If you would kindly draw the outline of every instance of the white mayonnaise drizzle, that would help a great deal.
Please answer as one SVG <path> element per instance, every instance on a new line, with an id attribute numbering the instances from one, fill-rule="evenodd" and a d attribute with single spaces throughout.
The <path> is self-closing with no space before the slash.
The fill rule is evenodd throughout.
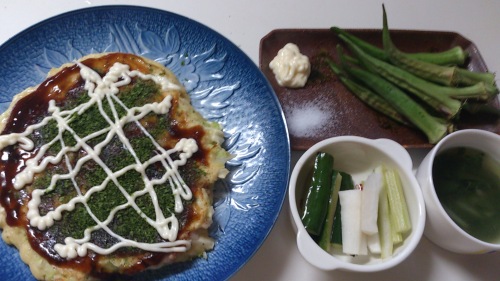
<path id="1" fill-rule="evenodd" d="M 167 150 L 160 146 L 138 121 L 149 113 L 166 114 L 170 110 L 172 97 L 168 95 L 160 102 L 149 103 L 139 107 L 127 108 L 116 96 L 120 87 L 130 83 L 132 77 L 152 80 L 161 86 L 162 90 L 179 89 L 177 85 L 162 76 L 145 74 L 138 71 L 130 71 L 128 65 L 115 63 L 104 77 L 85 65 L 77 63 L 80 68 L 80 73 L 85 82 L 85 87 L 91 100 L 72 109 L 63 111 L 56 105 L 54 100 L 50 100 L 48 110 L 51 115 L 43 119 L 40 123 L 29 126 L 24 132 L 0 136 L 0 149 L 18 143 L 20 147 L 28 152 L 34 148 L 34 142 L 27 137 L 35 130 L 45 125 L 52 120 L 57 122 L 58 134 L 52 141 L 42 146 L 34 157 L 26 161 L 26 167 L 14 178 L 14 187 L 18 190 L 33 182 L 35 174 L 43 171 L 50 164 L 57 164 L 64 160 L 68 169 L 68 174 L 57 174 L 52 177 L 50 185 L 45 189 L 37 189 L 32 192 L 32 198 L 29 202 L 27 216 L 32 226 L 42 230 L 46 229 L 62 218 L 63 212 L 71 212 L 77 204 L 83 204 L 96 225 L 85 230 L 83 239 L 64 238 L 64 244 L 56 244 L 54 248 L 60 256 L 69 259 L 86 255 L 89 249 L 99 254 L 109 254 L 122 247 L 134 247 L 153 252 L 176 252 L 185 251 L 192 245 L 186 240 L 176 240 L 180 224 L 174 213 L 167 215 L 162 212 L 154 186 L 167 183 L 171 186 L 175 201 L 174 212 L 179 213 L 183 211 L 183 200 L 192 200 L 192 193 L 179 174 L 178 167 L 186 164 L 187 159 L 197 151 L 198 147 L 194 139 L 181 139 L 173 149 Z M 155 228 L 160 236 L 169 242 L 148 244 L 130 240 L 115 233 L 108 227 L 117 212 L 126 208 L 134 208 L 148 224 Z M 112 209 L 105 221 L 100 221 L 89 208 L 88 201 L 92 194 L 103 190 L 110 182 L 114 183 L 119 189 L 127 202 Z M 85 136 L 78 136 L 70 126 L 70 118 L 75 114 L 81 114 L 96 104 L 103 118 L 109 123 L 109 127 Z M 71 180 L 78 195 L 65 204 L 61 205 L 42 216 L 39 211 L 42 196 L 47 192 L 53 190 L 58 180 Z M 101 151 L 116 135 L 131 154 L 136 162 L 117 171 L 112 171 L 99 157 Z M 159 153 L 142 164 L 123 131 L 125 124 L 134 122 L 151 141 Z M 107 173 L 107 178 L 99 185 L 92 187 L 83 195 L 74 178 L 87 161 L 94 161 Z M 135 171 L 141 174 L 144 185 L 144 189 L 128 194 L 118 181 L 119 177 L 129 171 Z M 120 242 L 107 249 L 102 248 L 90 242 L 92 232 L 102 229 Z M 135 203 L 135 199 L 146 194 L 151 197 L 155 210 L 155 218 L 148 217 Z M 160 179 L 149 179 L 145 169 L 152 164 L 160 162 L 165 169 L 165 173 Z M 82 150 L 87 153 L 72 168 L 67 153 Z M 66 146 L 63 139 L 63 131 L 69 131 L 77 141 L 75 146 Z M 44 155 L 50 147 L 58 141 L 62 148 L 54 157 Z M 105 139 L 92 148 L 87 141 L 105 134 Z M 105 113 L 102 103 L 105 98 L 112 109 L 111 116 Z M 119 119 L 116 107 L 118 106 L 126 110 L 127 114 Z M 179 159 L 174 160 L 169 156 L 173 153 L 178 153 Z"/>

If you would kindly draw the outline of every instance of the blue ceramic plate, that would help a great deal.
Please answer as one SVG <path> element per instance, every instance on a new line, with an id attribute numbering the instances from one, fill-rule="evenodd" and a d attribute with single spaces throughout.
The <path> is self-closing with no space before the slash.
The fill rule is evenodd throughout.
<path id="1" fill-rule="evenodd" d="M 248 261 L 261 245 L 272 228 L 282 207 L 288 182 L 290 162 L 290 152 L 288 135 L 282 111 L 271 87 L 254 63 L 233 44 L 219 34 L 203 25 L 181 16 L 160 10 L 131 6 L 103 6 L 70 12 L 46 20 L 18 34 L 0 47 L 0 112 L 5 111 L 13 96 L 27 87 L 40 84 L 49 69 L 91 53 L 120 51 L 134 53 L 159 61 L 174 71 L 191 95 L 193 105 L 208 119 L 219 122 L 223 125 L 226 138 L 225 146 L 235 157 L 227 164 L 231 172 L 226 180 L 216 186 L 214 223 L 211 233 L 216 239 L 215 249 L 208 254 L 208 259 L 199 259 L 136 275 L 131 280 L 227 280 Z M 34 280 L 29 270 L 21 260 L 17 250 L 1 241 L 0 246 L 0 280 Z"/>

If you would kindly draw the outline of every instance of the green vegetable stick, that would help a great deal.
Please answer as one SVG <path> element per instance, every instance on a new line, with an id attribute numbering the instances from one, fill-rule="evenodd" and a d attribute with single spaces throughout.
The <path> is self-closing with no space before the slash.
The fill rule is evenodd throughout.
<path id="1" fill-rule="evenodd" d="M 381 189 L 379 201 L 378 220 L 378 225 L 380 242 L 381 252 L 381 258 L 383 259 L 391 257 L 393 252 L 393 243 L 390 217 L 388 200 L 387 191 L 384 184 L 384 188 Z"/>
<path id="2" fill-rule="evenodd" d="M 327 207 L 331 191 L 331 173 L 332 173 L 334 158 L 329 154 L 324 152 L 320 152 L 316 154 L 313 170 L 313 177 L 307 193 L 302 221 L 306 230 L 307 230 L 309 234 L 317 236 L 321 234 L 321 233 L 327 212 Z"/>
<path id="3" fill-rule="evenodd" d="M 395 245 L 399 244 L 403 242 L 403 237 L 401 233 L 397 232 L 397 229 L 394 227 L 391 228 L 391 233 L 392 241 L 393 245 Z M 390 216 L 391 222 L 391 226 L 392 225 L 395 225 L 395 223 L 392 223 L 393 221 L 393 216 Z"/>
<path id="4" fill-rule="evenodd" d="M 332 171 L 332 185 L 329 203 L 328 208 L 328 212 L 325 221 L 321 236 L 318 245 L 323 249 L 328 252 L 330 252 L 331 248 L 330 238 L 331 236 L 336 208 L 338 204 L 338 193 L 340 189 L 341 185 L 342 177 L 338 171 Z"/>
<path id="5" fill-rule="evenodd" d="M 388 195 L 389 207 L 391 218 L 391 223 L 394 223 L 393 227 L 396 229 L 396 232 L 403 234 L 411 230 L 411 224 L 407 206 L 405 197 L 401 182 L 399 175 L 396 170 L 387 167 L 384 171 L 384 178 Z"/>

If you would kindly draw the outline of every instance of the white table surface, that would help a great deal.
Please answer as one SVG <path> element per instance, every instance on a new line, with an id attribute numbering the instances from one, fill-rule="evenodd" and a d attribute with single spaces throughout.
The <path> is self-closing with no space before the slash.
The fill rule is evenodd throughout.
<path id="1" fill-rule="evenodd" d="M 288 0 L 242 0 L 238 1 L 224 0 L 201 1 L 187 0 L 178 1 L 166 0 L 117 1 L 79 0 L 39 0 L 35 1 L 21 0 L 12 1 L 0 0 L 0 44 L 35 23 L 58 14 L 75 9 L 112 4 L 140 5 L 162 9 L 182 15 L 202 23 L 219 32 L 237 45 L 257 64 L 259 60 L 259 40 L 274 28 L 328 28 L 333 25 L 348 28 L 380 28 L 382 24 L 381 4 L 385 3 L 389 18 L 390 27 L 396 29 L 444 30 L 459 33 L 474 42 L 478 47 L 490 71 L 496 72 L 500 71 L 500 1 L 494 0 L 386 0 L 382 2 L 365 0 Z M 500 253 L 481 255 L 461 255 L 450 253 L 435 246 L 424 237 L 414 253 L 399 266 L 383 272 L 364 274 L 339 271 L 325 272 L 317 269 L 309 264 L 300 256 L 295 243 L 295 237 L 289 221 L 287 201 L 275 226 L 263 245 L 248 263 L 230 279 L 235 281 L 256 280 L 369 280 L 500 280 Z M 416 168 L 427 151 L 423 150 L 409 150 Z M 292 152 L 292 168 L 300 153 Z"/>

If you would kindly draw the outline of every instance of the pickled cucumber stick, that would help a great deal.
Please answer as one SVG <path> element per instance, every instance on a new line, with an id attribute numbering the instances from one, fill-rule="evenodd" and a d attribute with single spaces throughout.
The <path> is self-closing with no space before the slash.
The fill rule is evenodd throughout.
<path id="1" fill-rule="evenodd" d="M 330 154 L 323 152 L 318 152 L 315 158 L 312 181 L 307 191 L 306 201 L 303 214 L 301 219 L 307 232 L 312 235 L 320 235 L 322 231 L 324 222 L 327 215 L 328 209 L 327 207 L 330 199 L 332 177 L 331 177 L 333 169 L 333 158 Z"/>

